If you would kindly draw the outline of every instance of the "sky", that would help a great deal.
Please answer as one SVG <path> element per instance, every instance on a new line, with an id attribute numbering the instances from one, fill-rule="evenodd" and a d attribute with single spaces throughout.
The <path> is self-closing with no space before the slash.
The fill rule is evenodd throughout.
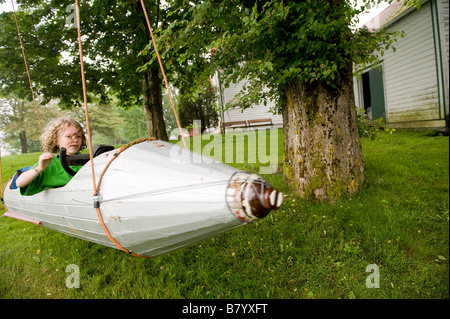
<path id="1" fill-rule="evenodd" d="M 6 1 L 6 3 L 0 3 L 0 13 L 4 11 L 12 11 L 12 6 L 11 1 Z"/>
<path id="2" fill-rule="evenodd" d="M 355 26 L 359 27 L 363 25 L 389 6 L 389 4 L 385 2 L 383 2 L 378 5 L 375 6 L 369 10 L 366 10 L 367 12 L 360 14 L 359 19 L 359 23 Z M 358 0 L 358 6 L 362 6 L 360 5 L 365 1 L 361 0 Z"/>

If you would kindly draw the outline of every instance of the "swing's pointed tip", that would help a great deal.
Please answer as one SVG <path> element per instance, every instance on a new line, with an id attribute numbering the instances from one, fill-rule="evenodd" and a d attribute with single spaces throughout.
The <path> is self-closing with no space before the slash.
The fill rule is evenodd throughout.
<path id="1" fill-rule="evenodd" d="M 284 197 L 282 192 L 272 186 L 262 178 L 255 174 L 244 176 L 241 174 L 236 178 L 234 178 L 228 189 L 232 189 L 230 196 L 233 200 L 229 205 L 235 213 L 238 218 L 244 221 L 250 222 L 259 220 L 267 216 L 272 210 L 276 210 L 280 208 L 283 202 Z"/>
<path id="2" fill-rule="evenodd" d="M 278 190 L 266 184 L 259 181 L 255 181 L 248 194 L 248 199 L 252 213 L 255 216 L 259 219 L 266 217 L 272 210 L 277 210 L 281 206 L 283 199 L 283 194 Z"/>

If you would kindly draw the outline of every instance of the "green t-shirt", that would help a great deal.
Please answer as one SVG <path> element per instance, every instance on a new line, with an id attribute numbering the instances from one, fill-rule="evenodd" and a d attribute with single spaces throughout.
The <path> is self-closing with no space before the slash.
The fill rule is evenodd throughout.
<path id="1" fill-rule="evenodd" d="M 33 195 L 50 188 L 53 188 L 65 186 L 73 177 L 65 171 L 62 166 L 60 161 L 59 156 L 55 156 L 52 160 L 49 166 L 28 185 L 20 189 L 20 194 L 28 196 Z M 69 166 L 77 173 L 83 166 Z M 33 166 L 36 167 L 37 163 Z"/>

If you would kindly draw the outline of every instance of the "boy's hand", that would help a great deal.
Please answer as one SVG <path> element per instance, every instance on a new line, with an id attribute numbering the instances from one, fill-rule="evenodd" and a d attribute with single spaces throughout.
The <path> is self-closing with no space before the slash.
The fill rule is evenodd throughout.
<path id="1" fill-rule="evenodd" d="M 40 173 L 44 171 L 50 164 L 52 160 L 55 156 L 53 153 L 47 152 L 40 155 L 38 164 L 37 168 L 39 172 Z"/>

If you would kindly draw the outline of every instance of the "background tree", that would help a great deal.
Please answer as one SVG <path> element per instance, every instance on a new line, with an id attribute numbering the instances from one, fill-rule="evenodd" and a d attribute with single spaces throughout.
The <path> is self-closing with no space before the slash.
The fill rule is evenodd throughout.
<path id="1" fill-rule="evenodd" d="M 103 104 L 98 101 L 96 101 L 89 106 L 90 127 L 92 134 L 92 144 L 110 144 L 114 145 L 126 142 L 121 135 L 121 128 L 124 122 L 124 117 L 122 117 L 119 108 L 110 103 Z M 85 120 L 85 116 L 84 109 L 80 108 L 75 108 L 67 112 L 69 116 L 71 116 L 76 119 L 82 124 Z"/>
<path id="2" fill-rule="evenodd" d="M 253 1 L 237 0 L 231 1 L 205 0 L 186 3 L 169 28 L 165 31 L 161 40 L 171 44 L 167 54 L 188 70 L 196 64 L 189 60 L 204 61 L 211 56 L 209 67 L 205 73 L 220 70 L 220 74 L 225 85 L 241 80 L 247 79 L 246 90 L 241 92 L 239 98 L 243 109 L 260 100 L 275 99 L 278 103 L 278 111 L 283 114 L 285 158 L 283 169 L 285 177 L 300 195 L 320 200 L 332 201 L 346 194 L 354 194 L 364 182 L 364 165 L 358 133 L 353 87 L 353 65 L 368 60 L 376 49 L 387 49 L 392 45 L 392 35 L 383 29 L 374 33 L 363 30 L 355 30 L 351 28 L 356 21 L 356 15 L 365 9 L 356 8 L 356 1 L 334 0 L 280 1 Z M 170 1 L 174 5 L 181 5 L 179 1 Z M 374 4 L 382 1 L 365 1 Z"/>
<path id="3" fill-rule="evenodd" d="M 192 126 L 195 120 L 201 120 L 201 132 L 204 132 L 208 128 L 212 128 L 217 126 L 219 117 L 216 104 L 217 98 L 214 89 L 210 86 L 208 86 L 204 93 L 200 93 L 195 99 L 190 94 L 182 95 L 178 104 L 178 110 L 180 118 L 180 122 L 182 127 Z"/>
<path id="4" fill-rule="evenodd" d="M 57 90 L 61 85 L 58 79 L 58 72 L 65 72 L 56 68 L 59 62 L 60 54 L 66 47 L 62 40 L 57 38 L 57 36 L 51 37 L 44 42 L 42 37 L 43 27 L 38 27 L 40 20 L 39 15 L 33 15 L 28 12 L 17 12 L 17 17 L 20 24 L 23 45 L 25 49 L 27 57 L 27 63 L 33 83 L 36 97 L 41 93 L 46 93 L 47 89 Z M 4 96 L 13 95 L 20 99 L 32 100 L 29 82 L 25 67 L 15 22 L 13 12 L 3 12 L 0 17 L 0 95 Z M 55 30 L 53 25 L 46 25 L 46 29 L 49 34 L 61 34 L 59 30 Z M 39 85 L 44 82 L 45 86 Z"/>
<path id="5" fill-rule="evenodd" d="M 33 103 L 20 99 L 11 97 L 0 99 L 0 131 L 4 132 L 3 141 L 9 145 L 13 150 L 19 150 L 22 154 L 30 152 L 36 152 L 41 150 L 40 137 L 41 133 L 40 126 Z M 52 119 L 63 115 L 64 113 L 54 104 L 49 104 L 39 108 L 40 117 L 43 128 Z"/>
<path id="6" fill-rule="evenodd" d="M 80 1 L 80 18 L 87 89 L 90 99 L 99 97 L 103 104 L 108 103 L 111 95 L 117 100 L 117 104 L 126 108 L 136 105 L 143 105 L 149 135 L 167 141 L 167 135 L 164 121 L 162 103 L 162 82 L 158 63 L 151 63 L 152 49 L 143 50 L 150 41 L 150 34 L 146 26 L 140 1 L 125 1 L 99 0 L 90 2 Z M 22 0 L 19 8 L 18 17 L 24 39 L 33 39 L 33 43 L 25 43 L 24 47 L 31 65 L 33 82 L 37 83 L 37 92 L 45 97 L 44 103 L 56 97 L 62 107 L 71 108 L 82 104 L 82 91 L 78 53 L 77 30 L 74 26 L 74 4 L 60 0 Z M 0 49 L 8 48 L 4 53 L 17 50 L 17 34 L 12 12 L 2 14 L 3 26 L 9 41 L 0 42 Z M 147 1 L 147 10 L 154 29 L 163 24 L 161 18 L 167 16 L 159 1 L 153 2 Z M 41 52 L 32 52 L 33 48 L 40 48 Z M 3 74 L 2 78 L 10 78 L 10 74 Z M 33 58 L 40 63 L 33 64 Z M 4 72 L 11 73 L 11 68 Z"/>
<path id="7" fill-rule="evenodd" d="M 147 130 L 144 111 L 142 107 L 134 106 L 127 109 L 120 108 L 119 111 L 120 116 L 123 120 L 119 135 L 125 142 L 129 142 L 133 140 L 139 139 L 147 136 Z"/>
<path id="8" fill-rule="evenodd" d="M 162 89 L 163 83 L 160 69 L 157 61 L 153 60 L 149 63 L 153 51 L 153 47 L 144 50 L 151 40 L 150 34 L 146 25 L 142 6 L 139 0 L 131 1 L 110 1 L 93 1 L 92 6 L 85 6 L 83 14 L 82 29 L 87 38 L 86 45 L 86 52 L 93 57 L 102 57 L 97 59 L 97 68 L 104 73 L 103 81 L 116 95 L 119 105 L 126 108 L 138 104 L 143 106 L 149 136 L 164 140 L 168 140 L 163 113 Z M 156 30 L 159 26 L 164 26 L 165 11 L 159 1 L 146 1 L 146 7 L 152 28 Z"/>

